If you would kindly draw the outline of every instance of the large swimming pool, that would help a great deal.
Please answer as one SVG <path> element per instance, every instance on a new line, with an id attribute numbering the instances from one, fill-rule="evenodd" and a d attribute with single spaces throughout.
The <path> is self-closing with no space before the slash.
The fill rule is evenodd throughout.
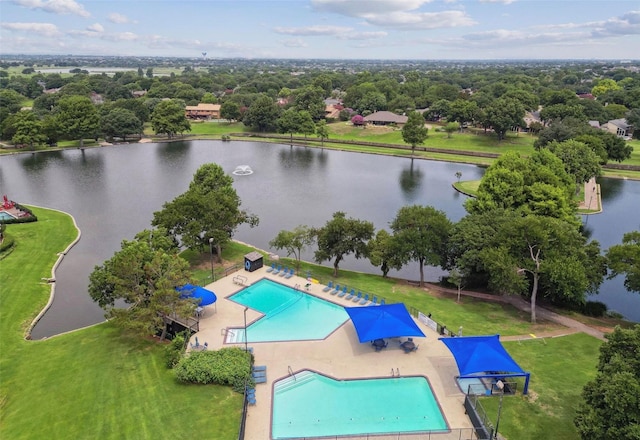
<path id="1" fill-rule="evenodd" d="M 305 370 L 275 383 L 272 410 L 272 439 L 287 439 L 291 438 L 375 434 L 414 433 L 433 431 L 448 431 L 449 428 L 426 378 L 422 376 L 349 380 L 336 380 L 312 371 Z"/>
<path id="2" fill-rule="evenodd" d="M 303 291 L 298 290 L 267 279 L 263 279 L 228 298 L 232 300 L 262 313 L 266 315 L 247 327 L 247 342 L 257 342 L 324 339 L 347 320 L 348 316 L 343 307 L 321 299 Z M 244 329 L 238 328 L 229 330 L 226 342 L 244 342 Z"/>

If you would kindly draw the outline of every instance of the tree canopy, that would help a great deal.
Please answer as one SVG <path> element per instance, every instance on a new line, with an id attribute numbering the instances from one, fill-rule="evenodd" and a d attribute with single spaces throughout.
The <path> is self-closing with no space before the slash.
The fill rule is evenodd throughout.
<path id="1" fill-rule="evenodd" d="M 276 237 L 269 242 L 270 246 L 279 250 L 284 248 L 287 252 L 287 256 L 294 255 L 296 262 L 296 270 L 299 271 L 301 255 L 302 251 L 315 242 L 314 230 L 305 225 L 295 227 L 293 231 L 281 230 Z"/>
<path id="2" fill-rule="evenodd" d="M 640 231 L 634 231 L 624 234 L 622 244 L 614 245 L 607 250 L 607 256 L 611 272 L 609 279 L 613 278 L 619 275 L 624 275 L 625 279 L 624 284 L 627 290 L 640 293 Z"/>
<path id="3" fill-rule="evenodd" d="M 220 258 L 222 247 L 229 242 L 234 232 L 240 224 L 247 223 L 251 226 L 258 225 L 258 217 L 240 209 L 241 201 L 232 185 L 234 180 L 223 172 L 223 168 L 216 164 L 210 163 L 203 165 L 196 171 L 187 191 L 180 195 L 170 202 L 165 203 L 162 210 L 155 212 L 152 224 L 166 228 L 173 237 L 183 246 L 190 248 L 202 250 L 208 245 L 211 238 L 216 246 L 218 258 Z"/>
<path id="4" fill-rule="evenodd" d="M 353 254 L 357 259 L 368 256 L 368 241 L 374 236 L 374 228 L 373 223 L 351 218 L 347 218 L 345 212 L 336 212 L 331 219 L 322 227 L 315 231 L 318 249 L 315 253 L 315 261 L 321 263 L 324 261 L 333 259 L 334 273 L 334 277 L 338 276 L 339 265 L 346 255 Z"/>
<path id="5" fill-rule="evenodd" d="M 154 108 L 151 117 L 151 124 L 154 130 L 158 134 L 163 133 L 167 135 L 168 138 L 172 138 L 174 135 L 183 133 L 191 130 L 190 124 L 185 115 L 184 107 L 174 100 L 166 100 L 158 103 Z"/>
<path id="6" fill-rule="evenodd" d="M 425 125 L 425 121 L 422 115 L 418 112 L 410 112 L 407 121 L 402 128 L 402 137 L 405 142 L 411 145 L 412 149 L 412 155 L 416 146 L 423 144 L 428 135 L 428 129 Z"/>

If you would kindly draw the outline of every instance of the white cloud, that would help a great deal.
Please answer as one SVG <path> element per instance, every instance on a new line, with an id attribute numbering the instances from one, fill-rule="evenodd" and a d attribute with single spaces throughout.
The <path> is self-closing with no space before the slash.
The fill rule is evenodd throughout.
<path id="1" fill-rule="evenodd" d="M 345 40 L 367 40 L 376 39 L 384 37 L 388 35 L 388 33 L 384 31 L 379 31 L 375 32 L 355 32 L 343 34 L 336 36 L 340 39 Z"/>
<path id="2" fill-rule="evenodd" d="M 410 11 L 418 9 L 423 5 L 431 2 L 433 0 L 373 0 L 369 1 L 351 0 L 312 0 L 312 5 L 319 10 L 354 17 L 361 17 L 366 14 L 373 15 L 384 14 L 401 11 Z"/>
<path id="3" fill-rule="evenodd" d="M 110 21 L 117 24 L 124 24 L 129 23 L 131 22 L 127 16 L 117 13 L 110 13 L 108 17 L 109 21 Z"/>
<path id="4" fill-rule="evenodd" d="M 24 32 L 33 33 L 47 37 L 56 37 L 60 35 L 60 31 L 58 29 L 54 24 L 48 23 L 30 23 L 20 22 L 8 23 L 4 22 L 0 24 L 0 28 L 5 29 L 16 31 L 20 31 Z"/>
<path id="5" fill-rule="evenodd" d="M 480 0 L 480 3 L 494 3 L 503 4 L 507 5 L 512 3 L 516 0 Z"/>
<path id="6" fill-rule="evenodd" d="M 303 48 L 308 47 L 308 44 L 306 43 L 301 39 L 298 38 L 294 39 L 284 40 L 280 42 L 283 46 L 291 48 Z"/>
<path id="7" fill-rule="evenodd" d="M 640 11 L 629 11 L 621 16 L 612 18 L 609 19 L 596 25 L 593 33 L 595 37 L 603 37 L 619 35 L 636 35 L 640 34 Z"/>
<path id="8" fill-rule="evenodd" d="M 317 26 L 299 27 L 290 27 L 292 28 L 278 27 L 274 28 L 275 32 L 280 34 L 302 36 L 333 36 L 343 34 L 352 31 L 352 28 L 345 27 L 316 25 Z"/>
<path id="9" fill-rule="evenodd" d="M 74 0 L 13 0 L 13 3 L 31 9 L 40 9 L 46 12 L 57 14 L 67 14 L 78 15 L 85 18 L 91 15 L 84 7 L 84 6 L 78 3 Z"/>
<path id="10" fill-rule="evenodd" d="M 94 23 L 94 24 L 87 26 L 86 30 L 89 31 L 93 32 L 100 33 L 104 32 L 104 28 L 101 24 L 97 23 Z"/>

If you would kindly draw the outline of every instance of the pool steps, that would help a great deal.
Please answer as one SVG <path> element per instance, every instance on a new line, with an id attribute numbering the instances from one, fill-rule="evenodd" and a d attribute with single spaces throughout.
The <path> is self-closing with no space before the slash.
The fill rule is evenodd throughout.
<path id="1" fill-rule="evenodd" d="M 295 374 L 295 375 L 284 378 L 275 383 L 274 388 L 274 393 L 278 393 L 286 391 L 295 388 L 304 384 L 311 381 L 315 380 L 315 373 L 306 370 Z"/>

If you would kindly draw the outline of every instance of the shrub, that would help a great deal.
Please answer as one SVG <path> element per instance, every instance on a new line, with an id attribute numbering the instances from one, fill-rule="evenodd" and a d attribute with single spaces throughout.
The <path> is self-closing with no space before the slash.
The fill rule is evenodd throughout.
<path id="1" fill-rule="evenodd" d="M 182 358 L 174 369 L 178 380 L 185 383 L 210 384 L 214 384 L 230 386 L 239 391 L 243 390 L 246 382 L 253 386 L 254 384 L 251 375 L 251 355 L 240 348 L 234 347 L 220 349 L 216 351 L 208 351 L 192 352 L 187 356 Z"/>
<path id="2" fill-rule="evenodd" d="M 14 245 L 15 244 L 15 240 L 12 236 L 5 234 L 2 243 L 0 243 L 0 253 L 8 252 Z"/>
<path id="3" fill-rule="evenodd" d="M 173 339 L 169 345 L 165 347 L 165 359 L 167 368 L 174 368 L 178 363 L 182 357 L 183 353 L 185 349 L 188 338 L 188 332 L 185 331 L 177 334 Z"/>
<path id="4" fill-rule="evenodd" d="M 607 312 L 607 305 L 601 302 L 597 301 L 587 301 L 583 307 L 583 313 L 588 316 L 595 317 L 603 317 Z"/>

